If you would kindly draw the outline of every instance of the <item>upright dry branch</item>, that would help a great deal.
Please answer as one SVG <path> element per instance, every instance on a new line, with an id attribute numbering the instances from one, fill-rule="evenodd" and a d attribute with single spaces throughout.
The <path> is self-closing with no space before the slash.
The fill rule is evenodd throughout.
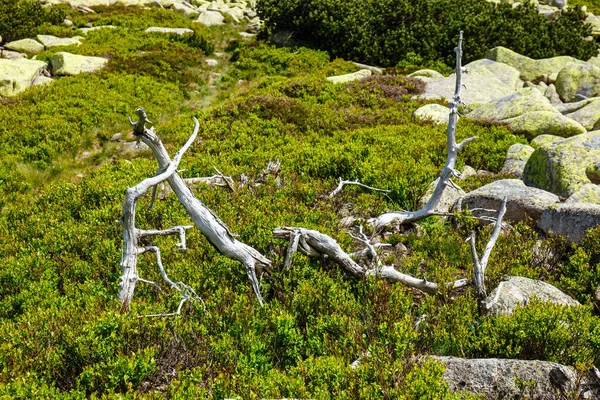
<path id="1" fill-rule="evenodd" d="M 445 165 L 442 170 L 438 183 L 431 197 L 427 203 L 422 209 L 415 211 L 392 212 L 383 214 L 369 221 L 374 228 L 376 233 L 395 223 L 400 224 L 404 224 L 416 221 L 435 214 L 436 208 L 442 196 L 446 186 L 450 184 L 450 179 L 454 176 L 459 176 L 459 172 L 455 170 L 455 165 L 458 151 L 471 141 L 478 137 L 472 137 L 465 140 L 460 143 L 456 143 L 456 129 L 458 118 L 458 108 L 461 103 L 460 97 L 462 86 L 462 78 L 463 68 L 461 64 L 463 32 L 461 30 L 458 45 L 455 49 L 456 55 L 456 82 L 454 94 L 452 100 L 449 104 L 450 111 L 447 132 L 447 159 Z"/>
<path id="2" fill-rule="evenodd" d="M 208 208 L 199 200 L 187 186 L 182 178 L 175 172 L 166 179 L 188 214 L 210 243 L 224 255 L 243 263 L 256 295 L 261 306 L 263 306 L 263 301 L 256 272 L 270 266 L 271 262 L 255 249 L 237 240 L 232 234 L 226 225 Z M 146 128 L 146 123 L 150 123 L 143 108 L 137 109 L 138 121 L 134 123 L 130 120 L 133 127 L 133 134 L 151 148 L 159 165 L 159 170 L 163 170 L 171 163 L 171 159 L 162 142 L 152 128 Z"/>
<path id="3" fill-rule="evenodd" d="M 502 202 L 497 216 L 493 232 L 487 244 L 481 259 L 479 259 L 475 245 L 476 241 L 475 232 L 472 232 L 471 236 L 467 239 L 470 244 L 474 265 L 474 283 L 476 290 L 478 301 L 478 306 L 479 314 L 483 316 L 487 313 L 489 306 L 486 302 L 487 293 L 485 287 L 485 272 L 489 258 L 501 231 L 502 225 L 502 220 L 506 211 L 506 207 L 507 199 L 505 198 Z"/>

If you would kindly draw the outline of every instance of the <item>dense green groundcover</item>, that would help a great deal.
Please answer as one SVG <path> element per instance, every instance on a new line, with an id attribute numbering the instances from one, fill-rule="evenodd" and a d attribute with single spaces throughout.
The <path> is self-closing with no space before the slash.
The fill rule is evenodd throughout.
<path id="1" fill-rule="evenodd" d="M 141 34 L 146 25 L 166 20 L 170 27 L 185 22 L 164 11 L 101 10 L 97 15 L 72 17 L 81 24 L 88 18 L 123 26 L 115 32 L 90 33 L 87 43 L 73 51 L 89 54 L 102 47 L 112 59 L 106 72 L 58 80 L 48 87 L 37 87 L 0 104 L 0 397 L 17 398 L 163 398 L 258 398 L 453 399 L 474 397 L 449 392 L 440 365 L 419 359 L 424 354 L 552 360 L 585 369 L 600 361 L 600 321 L 592 299 L 600 278 L 600 228 L 591 231 L 580 246 L 568 246 L 559 236 L 543 238 L 528 224 L 519 224 L 500 237 L 488 267 L 488 287 L 493 288 L 507 274 L 547 280 L 577 298 L 584 306 L 571 308 L 533 303 L 509 316 L 479 318 L 472 289 L 432 296 L 376 279 L 356 280 L 328 262 L 295 255 L 293 268 L 281 271 L 287 243 L 270 238 L 273 229 L 284 224 L 313 228 L 334 236 L 348 252 L 358 246 L 340 227 L 340 218 L 351 215 L 367 218 L 388 210 L 412 209 L 445 162 L 445 127 L 413 120 L 412 112 L 423 103 L 410 99 L 423 88 L 417 81 L 400 76 L 387 76 L 345 85 L 329 84 L 323 77 L 354 70 L 352 64 L 310 49 L 277 49 L 268 45 L 232 41 L 227 47 L 230 64 L 220 70 L 221 77 L 209 85 L 210 72 L 203 66 L 174 69 L 178 62 L 149 65 L 138 60 L 152 48 L 153 60 L 192 56 L 155 43 L 165 39 Z M 156 171 L 156 163 L 147 150 L 126 150 L 109 140 L 116 132 L 129 132 L 127 117 L 143 105 L 170 152 L 174 152 L 191 134 L 193 116 L 200 118 L 200 137 L 182 160 L 183 177 L 212 176 L 214 167 L 238 181 L 243 174 L 256 179 L 269 160 L 281 160 L 281 175 L 251 189 L 243 188 L 232 193 L 221 187 L 196 187 L 195 192 L 240 238 L 273 260 L 272 272 L 261 279 L 266 308 L 259 308 L 242 266 L 218 254 L 195 228 L 188 231 L 188 252 L 177 251 L 174 238 L 157 238 L 169 277 L 189 283 L 207 303 L 187 302 L 179 318 L 144 318 L 139 316 L 175 310 L 180 299 L 169 289 L 157 294 L 151 286 L 138 285 L 130 314 L 123 312 L 117 300 L 122 231 L 118 221 L 125 190 Z M 442 283 L 472 274 L 469 246 L 464 240 L 477 225 L 466 215 L 458 215 L 454 222 L 431 217 L 406 232 L 385 237 L 394 247 L 383 260 L 402 271 Z M 459 164 L 498 172 L 509 145 L 525 141 L 499 126 L 480 125 L 460 120 L 458 137 L 480 136 L 459 154 Z M 147 210 L 148 198 L 140 200 L 137 223 L 140 228 L 162 228 L 191 222 L 173 194 Z M 334 200 L 326 197 L 341 177 L 392 190 L 389 197 L 350 187 Z M 138 266 L 144 278 L 162 282 L 154 258 L 143 255 Z M 209 44 L 227 45 L 216 38 L 230 31 L 199 32 Z M 489 236 L 489 228 L 477 228 L 480 251 Z M 209 108 L 198 99 L 204 94 L 215 100 Z M 464 187 L 477 187 L 482 181 L 471 178 Z M 349 364 L 368 352 L 356 369 Z M 425 314 L 418 333 L 413 323 Z M 202 61 L 207 48 L 192 55 Z M 118 40 L 122 37 L 131 38 L 130 48 Z"/>
<path id="2" fill-rule="evenodd" d="M 560 55 L 570 55 L 584 60 L 597 55 L 597 43 L 586 39 L 591 33 L 591 28 L 583 23 L 585 16 L 578 7 L 560 14 L 554 21 L 550 21 L 538 12 L 532 3 L 526 2 L 517 8 L 508 3 L 498 4 L 484 0 L 258 0 L 257 11 L 271 32 L 284 31 L 292 34 L 292 38 L 330 52 L 336 56 L 387 67 L 394 66 L 409 56 L 421 58 L 424 64 L 434 64 L 441 61 L 450 66 L 455 65 L 454 49 L 456 45 L 459 31 L 463 30 L 465 35 L 464 52 L 467 62 L 481 58 L 493 47 L 503 46 L 533 58 L 544 58 Z"/>

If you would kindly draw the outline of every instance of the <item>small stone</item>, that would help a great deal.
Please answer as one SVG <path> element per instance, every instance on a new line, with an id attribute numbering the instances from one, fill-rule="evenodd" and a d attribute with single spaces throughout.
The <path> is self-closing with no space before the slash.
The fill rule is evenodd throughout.
<path id="1" fill-rule="evenodd" d="M 49 35 L 37 35 L 37 40 L 47 49 L 54 47 L 63 46 L 77 45 L 77 46 L 81 45 L 80 39 L 72 38 L 59 38 L 55 36 Z"/>
<path id="2" fill-rule="evenodd" d="M 444 76 L 440 73 L 434 70 L 430 69 L 423 69 L 414 72 L 406 76 L 411 77 L 418 77 L 437 78 L 443 78 Z"/>
<path id="3" fill-rule="evenodd" d="M 218 65 L 218 61 L 214 59 L 206 59 L 205 62 L 208 66 L 212 67 L 216 67 Z"/>
<path id="4" fill-rule="evenodd" d="M 54 75 L 76 75 L 85 72 L 92 72 L 100 69 L 104 67 L 108 61 L 107 59 L 99 57 L 84 56 L 71 54 L 66 52 L 57 52 L 51 58 L 52 71 Z"/>
<path id="5" fill-rule="evenodd" d="M 202 12 L 196 21 L 206 26 L 214 26 L 223 25 L 225 18 L 220 12 L 211 10 L 207 10 Z"/>
<path id="6" fill-rule="evenodd" d="M 67 19 L 66 19 L 63 21 L 63 25 L 67 27 L 73 27 L 74 25 L 74 24 L 71 20 Z"/>
<path id="7" fill-rule="evenodd" d="M 86 34 L 92 31 L 94 31 L 102 29 L 115 29 L 118 27 L 111 25 L 103 25 L 101 26 L 91 27 L 83 28 L 79 28 L 79 31 L 84 34 Z"/>
<path id="8" fill-rule="evenodd" d="M 0 49 L 0 59 L 16 59 L 27 58 L 27 54 L 8 50 L 4 49 Z M 34 59 L 36 58 L 31 58 Z"/>
<path id="9" fill-rule="evenodd" d="M 421 107 L 413 112 L 413 117 L 419 120 L 426 121 L 432 121 L 437 124 L 448 124 L 450 110 L 449 108 L 439 104 L 428 104 Z"/>
<path id="10" fill-rule="evenodd" d="M 145 30 L 146 33 L 157 33 L 174 34 L 179 35 L 192 34 L 195 32 L 191 29 L 187 28 L 177 28 L 155 27 L 150 27 Z"/>
<path id="11" fill-rule="evenodd" d="M 19 52 L 34 53 L 34 54 L 40 52 L 44 50 L 44 45 L 35 40 L 31 39 L 20 39 L 22 40 L 13 41 L 5 44 L 5 48 Z"/>

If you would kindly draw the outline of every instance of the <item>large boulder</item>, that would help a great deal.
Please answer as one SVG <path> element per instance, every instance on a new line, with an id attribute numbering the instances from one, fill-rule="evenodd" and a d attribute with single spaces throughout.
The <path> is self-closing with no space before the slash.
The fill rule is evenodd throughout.
<path id="1" fill-rule="evenodd" d="M 580 123 L 584 127 L 589 130 L 595 130 L 600 129 L 600 99 L 594 99 L 596 100 L 582 102 L 582 107 L 570 113 L 565 114 L 565 116 Z"/>
<path id="2" fill-rule="evenodd" d="M 504 219 L 511 221 L 520 221 L 529 218 L 537 220 L 545 209 L 559 202 L 559 197 L 551 193 L 536 188 L 528 187 L 519 179 L 506 179 L 493 182 L 468 193 L 457 203 L 457 207 L 461 209 L 467 208 L 472 211 L 473 215 L 479 217 L 496 217 L 502 201 L 506 198 L 507 202 L 507 209 Z"/>
<path id="3" fill-rule="evenodd" d="M 600 95 L 600 67 L 595 66 L 587 63 L 581 64 L 571 64 L 563 68 L 559 73 L 555 84 L 558 94 L 564 102 L 571 102 L 581 100 L 585 98 L 594 97 Z"/>
<path id="4" fill-rule="evenodd" d="M 206 26 L 216 26 L 224 24 L 224 16 L 220 12 L 212 10 L 206 10 L 201 13 L 196 21 Z"/>
<path id="5" fill-rule="evenodd" d="M 535 149 L 547 144 L 557 142 L 562 140 L 565 138 L 557 136 L 548 134 L 543 134 L 545 135 L 540 135 L 535 138 L 531 140 L 530 145 Z"/>
<path id="6" fill-rule="evenodd" d="M 538 81 L 544 79 L 548 76 L 558 72 L 566 66 L 573 63 L 584 63 L 570 56 L 561 56 L 550 58 L 536 60 L 519 54 L 505 47 L 499 46 L 492 49 L 486 54 L 486 58 L 509 65 L 519 71 L 521 79 L 525 81 Z"/>
<path id="7" fill-rule="evenodd" d="M 23 91 L 31 86 L 37 76 L 39 76 L 43 70 L 47 68 L 47 64 L 43 61 L 18 58 L 20 59 L 0 59 L 0 97 L 4 97 L 13 96 Z"/>
<path id="8" fill-rule="evenodd" d="M 464 86 L 461 95 L 461 99 L 471 107 L 487 103 L 493 100 L 513 94 L 522 84 L 519 78 L 519 71 L 505 64 L 495 62 L 491 60 L 483 59 L 471 63 L 466 65 L 468 73 L 462 75 L 462 82 Z M 456 75 L 452 74 L 444 78 L 421 78 L 427 83 L 425 91 L 418 97 L 422 99 L 442 99 L 451 100 L 455 89 L 456 79 Z"/>
<path id="9" fill-rule="evenodd" d="M 413 112 L 413 117 L 419 120 L 426 120 L 435 122 L 437 124 L 448 123 L 449 117 L 449 108 L 439 104 L 426 104 Z"/>
<path id="10" fill-rule="evenodd" d="M 564 139 L 543 144 L 536 149 L 529 159 L 525 167 L 523 179 L 526 185 L 549 191 L 563 197 L 568 197 L 585 184 L 591 183 L 586 174 L 586 169 L 595 162 L 600 160 L 600 131 L 594 131 Z"/>
<path id="11" fill-rule="evenodd" d="M 586 203 L 600 205 L 600 185 L 590 183 L 582 186 L 571 195 L 564 203 Z"/>
<path id="12" fill-rule="evenodd" d="M 10 50 L 13 50 L 19 52 L 34 53 L 38 53 L 44 50 L 44 45 L 35 40 L 31 39 L 20 39 L 22 40 L 13 41 L 5 44 L 4 47 Z"/>
<path id="13" fill-rule="evenodd" d="M 54 53 L 51 59 L 52 70 L 54 75 L 75 75 L 86 72 L 92 72 L 103 68 L 108 61 L 106 58 L 77 55 L 65 52 Z"/>
<path id="14" fill-rule="evenodd" d="M 513 118 L 502 120 L 502 124 L 506 126 L 511 132 L 522 134 L 530 140 L 542 134 L 549 134 L 562 137 L 569 137 L 578 135 L 586 132 L 586 128 L 576 121 L 557 112 L 543 111 L 531 111 Z"/>
<path id="15" fill-rule="evenodd" d="M 564 399 L 564 393 L 575 393 L 580 396 L 575 398 L 587 399 L 598 398 L 597 378 L 591 375 L 585 376 L 579 376 L 573 368 L 549 361 L 506 359 L 469 359 L 441 356 L 430 356 L 426 358 L 435 360 L 445 365 L 444 379 L 452 391 L 462 391 L 479 394 L 488 399 L 518 399 L 555 400 Z M 534 384 L 524 386 L 518 382 L 530 382 Z"/>
<path id="16" fill-rule="evenodd" d="M 505 162 L 501 171 L 501 173 L 511 175 L 518 179 L 522 179 L 524 169 L 527 161 L 535 149 L 533 147 L 520 143 L 516 143 L 509 147 L 506 158 Z"/>
<path id="17" fill-rule="evenodd" d="M 595 228 L 600 222 L 600 205 L 585 203 L 563 203 L 547 209 L 542 214 L 537 226 L 545 232 L 553 232 L 565 236 L 569 241 L 576 242 L 580 242 L 588 229 Z"/>
<path id="18" fill-rule="evenodd" d="M 511 276 L 500 283 L 497 288 L 492 291 L 486 300 L 489 312 L 496 315 L 500 314 L 511 315 L 518 306 L 524 306 L 528 304 L 531 299 L 536 298 L 541 301 L 556 304 L 574 306 L 580 305 L 580 303 L 553 286 L 544 282 L 523 277 Z"/>
<path id="19" fill-rule="evenodd" d="M 49 35 L 37 35 L 37 40 L 47 49 L 54 47 L 65 46 L 76 45 L 78 46 L 82 44 L 78 38 L 59 38 L 55 36 Z"/>
<path id="20" fill-rule="evenodd" d="M 336 83 L 345 83 L 361 79 L 368 77 L 372 75 L 371 71 L 367 69 L 363 69 L 356 72 L 342 75 L 334 76 L 327 77 L 326 79 L 331 82 Z"/>
<path id="21" fill-rule="evenodd" d="M 536 88 L 523 88 L 517 91 L 514 91 L 510 94 L 489 102 L 466 115 L 467 118 L 488 122 L 494 122 L 501 121 L 520 116 L 528 112 L 541 111 L 553 113 L 558 113 L 547 98 L 542 95 Z"/>
<path id="22" fill-rule="evenodd" d="M 197 9 L 190 7 L 189 3 L 178 2 L 174 2 L 171 8 L 171 9 L 178 13 L 183 15 L 184 16 L 189 18 L 193 18 L 197 17 L 200 13 Z"/>

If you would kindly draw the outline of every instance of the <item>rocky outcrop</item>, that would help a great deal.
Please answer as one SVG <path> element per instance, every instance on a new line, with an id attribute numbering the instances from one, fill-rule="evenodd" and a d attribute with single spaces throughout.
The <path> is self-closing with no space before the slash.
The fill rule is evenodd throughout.
<path id="1" fill-rule="evenodd" d="M 600 159 L 600 131 L 595 131 L 568 138 L 543 144 L 536 149 L 529 159 L 525 167 L 523 179 L 526 185 L 540 188 L 564 197 L 568 197 L 585 184 L 591 183 L 586 174 L 586 169 Z"/>
<path id="2" fill-rule="evenodd" d="M 522 84 L 519 78 L 519 71 L 508 65 L 485 59 L 468 63 L 465 67 L 469 72 L 463 75 L 463 81 L 464 87 L 461 94 L 461 98 L 469 107 L 473 108 L 496 99 L 510 95 L 517 91 Z M 449 76 L 444 78 L 420 78 L 427 83 L 425 91 L 418 97 L 422 99 L 445 99 L 450 101 L 454 91 L 456 78 L 454 73 Z"/>
<path id="3" fill-rule="evenodd" d="M 544 302 L 561 305 L 577 306 L 581 304 L 552 285 L 544 282 L 523 277 L 511 276 L 501 282 L 497 288 L 492 291 L 486 300 L 489 312 L 495 315 L 502 314 L 511 315 L 518 306 L 525 306 L 534 298 Z"/>
<path id="4" fill-rule="evenodd" d="M 507 199 L 507 210 L 504 218 L 508 221 L 520 221 L 530 218 L 537 220 L 545 209 L 556 204 L 560 201 L 559 197 L 551 193 L 539 189 L 528 187 L 520 180 L 516 179 L 505 179 L 496 181 L 470 192 L 461 199 L 457 205 L 458 208 L 463 209 L 467 208 L 472 211 L 472 215 L 479 217 L 495 217 L 503 199 Z"/>
<path id="5" fill-rule="evenodd" d="M 20 59 L 0 59 L 0 97 L 6 97 L 13 96 L 23 91 L 31 86 L 36 78 L 47 68 L 47 64 L 43 61 L 18 58 Z"/>
<path id="6" fill-rule="evenodd" d="M 553 232 L 565 236 L 570 242 L 580 242 L 588 229 L 595 228 L 600 222 L 600 205 L 585 203 L 563 203 L 547 209 L 543 212 L 538 223 L 538 227 L 546 232 Z"/>
<path id="7" fill-rule="evenodd" d="M 60 52 L 54 54 L 51 58 L 52 71 L 54 75 L 75 75 L 86 72 L 93 72 L 103 68 L 109 60 L 99 57 L 84 56 L 71 54 L 66 52 Z"/>
<path id="8" fill-rule="evenodd" d="M 505 47 L 499 46 L 492 49 L 486 54 L 486 58 L 509 65 L 519 71 L 521 79 L 525 81 L 534 81 L 547 80 L 548 76 L 559 73 L 561 69 L 570 64 L 583 62 L 568 56 L 562 56 L 544 59 L 533 59 L 519 54 Z"/>
<path id="9" fill-rule="evenodd" d="M 426 358 L 436 360 L 445 366 L 444 378 L 452 391 L 463 391 L 482 395 L 487 399 L 501 399 L 524 398 L 540 400 L 555 400 L 564 399 L 566 394 L 575 393 L 582 399 L 589 399 L 598 398 L 599 394 L 597 378 L 590 375 L 581 377 L 573 368 L 552 362 L 533 360 L 496 359 L 467 359 L 452 357 L 430 356 Z M 534 384 L 524 387 L 518 382 L 530 382 Z"/>

